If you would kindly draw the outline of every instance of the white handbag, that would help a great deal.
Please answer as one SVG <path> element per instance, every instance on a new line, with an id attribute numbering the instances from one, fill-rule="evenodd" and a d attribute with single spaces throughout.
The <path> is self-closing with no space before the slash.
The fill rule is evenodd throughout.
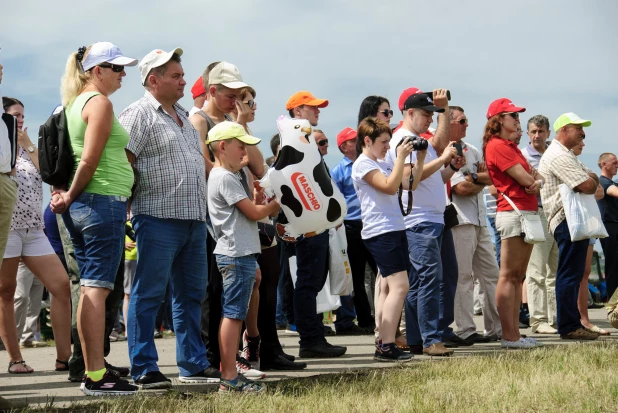
<path id="1" fill-rule="evenodd" d="M 351 268 L 347 251 L 347 241 L 345 228 L 342 224 L 340 227 L 329 229 L 329 249 L 330 247 L 329 262 L 330 292 L 333 295 L 347 296 L 353 294 L 353 285 Z"/>
<path id="2" fill-rule="evenodd" d="M 537 212 L 530 214 L 522 214 L 509 197 L 502 193 L 501 194 L 513 208 L 516 213 L 520 216 L 522 230 L 522 234 L 526 243 L 531 244 L 541 243 L 545 241 L 545 234 L 544 232 L 540 214 Z"/>

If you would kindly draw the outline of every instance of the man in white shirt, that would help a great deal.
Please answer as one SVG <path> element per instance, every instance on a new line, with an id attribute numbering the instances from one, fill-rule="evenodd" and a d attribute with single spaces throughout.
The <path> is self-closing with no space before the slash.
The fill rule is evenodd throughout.
<path id="1" fill-rule="evenodd" d="M 396 149 L 398 144 L 404 137 L 411 136 L 419 138 L 426 132 L 433 121 L 434 112 L 440 113 L 438 127 L 434 136 L 430 138 L 421 181 L 414 193 L 414 200 L 411 212 L 405 218 L 410 258 L 412 265 L 409 276 L 410 286 L 405 305 L 405 310 L 407 329 L 407 342 L 413 353 L 437 356 L 448 356 L 453 353 L 442 342 L 442 332 L 439 327 L 440 311 L 440 289 L 442 281 L 441 247 L 444 230 L 444 212 L 446 205 L 445 183 L 466 162 L 462 156 L 453 161 L 456 151 L 449 142 L 449 113 L 446 89 L 435 89 L 431 95 L 418 93 L 418 89 L 411 88 L 404 91 L 399 100 L 404 119 L 402 127 L 393 134 L 386 160 L 392 162 L 396 159 Z M 403 207 L 407 207 L 408 197 L 407 191 L 403 191 L 402 198 Z M 409 176 L 411 165 L 407 165 L 403 176 Z M 416 156 L 416 150 L 411 155 L 410 161 L 414 163 Z"/>
<path id="2" fill-rule="evenodd" d="M 557 242 L 548 231 L 547 219 L 544 213 L 541 197 L 537 195 L 538 206 L 545 235 L 545 242 L 534 245 L 526 273 L 526 285 L 530 318 L 530 326 L 533 333 L 544 334 L 557 334 L 555 283 L 559 252 Z M 548 118 L 542 115 L 536 115 L 529 119 L 527 125 L 527 133 L 530 140 L 529 144 L 520 151 L 533 168 L 538 169 L 542 155 L 545 153 L 548 139 L 550 135 L 549 122 Z"/>
<path id="3" fill-rule="evenodd" d="M 486 223 L 486 210 L 483 198 L 483 189 L 492 183 L 485 166 L 481 152 L 475 147 L 463 141 L 469 123 L 462 107 L 450 106 L 450 139 L 461 147 L 461 151 L 466 159 L 466 165 L 450 179 L 452 202 L 457 210 L 459 225 L 452 228 L 459 272 L 459 278 L 455 298 L 455 321 L 458 327 L 457 334 L 462 338 L 476 343 L 499 339 L 501 335 L 501 326 L 495 300 L 495 294 L 499 271 L 494 255 L 491 238 Z M 475 282 L 479 283 L 479 290 L 483 292 L 481 306 L 484 319 L 485 336 L 478 334 L 473 318 L 473 299 Z"/>
<path id="4" fill-rule="evenodd" d="M 16 141 L 11 145 L 11 137 L 4 119 L 0 120 L 0 256 L 3 256 L 6 247 L 13 211 L 17 197 L 17 186 L 14 166 L 15 156 L 12 156 L 13 148 L 17 147 L 16 142 L 17 136 L 12 137 Z M 2 81 L 3 66 L 0 64 L 0 85 Z M 7 116 L 2 109 L 2 114 L 3 118 Z M 11 123 L 12 119 L 6 119 Z"/>

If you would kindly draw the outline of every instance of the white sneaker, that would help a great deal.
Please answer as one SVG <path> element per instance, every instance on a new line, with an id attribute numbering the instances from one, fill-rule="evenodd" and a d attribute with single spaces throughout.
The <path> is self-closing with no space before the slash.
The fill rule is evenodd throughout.
<path id="1" fill-rule="evenodd" d="M 237 355 L 236 361 L 237 373 L 241 374 L 247 378 L 247 379 L 252 380 L 262 379 L 266 377 L 266 374 L 259 370 L 252 368 L 250 363 L 245 359 Z"/>
<path id="2" fill-rule="evenodd" d="M 557 330 L 546 323 L 542 323 L 537 327 L 532 329 L 532 332 L 538 334 L 557 334 Z"/>
<path id="3" fill-rule="evenodd" d="M 511 341 L 502 339 L 501 342 L 501 346 L 502 348 L 525 349 L 534 348 L 538 346 L 536 343 L 523 338 L 518 339 L 520 340 L 515 341 Z"/>

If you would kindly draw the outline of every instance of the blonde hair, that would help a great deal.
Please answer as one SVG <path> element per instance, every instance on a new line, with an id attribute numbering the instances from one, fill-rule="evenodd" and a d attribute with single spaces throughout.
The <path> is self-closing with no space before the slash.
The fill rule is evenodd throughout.
<path id="1" fill-rule="evenodd" d="M 69 55 L 66 65 L 65 72 L 61 80 L 61 94 L 63 107 L 67 107 L 78 96 L 88 83 L 90 81 L 91 75 L 90 71 L 86 72 L 82 70 L 81 62 L 77 58 L 78 51 Z M 84 53 L 81 61 L 83 61 L 88 54 L 92 46 L 91 44 Z"/>

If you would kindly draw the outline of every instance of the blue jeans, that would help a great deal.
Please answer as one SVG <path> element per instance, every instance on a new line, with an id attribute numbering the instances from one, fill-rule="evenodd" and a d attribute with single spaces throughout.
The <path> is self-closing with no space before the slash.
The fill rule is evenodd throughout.
<path id="1" fill-rule="evenodd" d="M 166 288 L 171 278 L 171 295 L 172 315 L 176 339 L 176 358 L 181 377 L 198 373 L 208 367 L 205 347 L 200 335 L 201 301 L 205 298 L 208 275 L 206 253 L 206 227 L 204 222 L 191 220 L 163 219 L 145 215 L 137 215 L 131 220 L 135 231 L 138 251 L 138 260 L 133 282 L 129 306 L 128 323 L 128 344 L 131 367 L 131 374 L 134 380 L 151 371 L 158 371 L 157 361 L 158 357 L 153 335 L 157 310 L 165 298 Z"/>
<path id="2" fill-rule="evenodd" d="M 453 329 L 449 326 L 454 322 L 454 305 L 455 297 L 458 281 L 458 268 L 453 238 L 451 229 L 444 229 L 443 238 L 441 248 L 442 276 L 442 282 L 440 286 L 440 317 L 438 327 L 444 341 L 454 335 Z"/>
<path id="3" fill-rule="evenodd" d="M 334 323 L 336 331 L 340 331 L 352 328 L 354 324 L 353 320 L 357 317 L 356 316 L 355 306 L 351 295 L 345 296 L 340 296 L 341 306 L 335 311 L 336 319 Z"/>
<path id="4" fill-rule="evenodd" d="M 577 302 L 580 284 L 585 270 L 585 265 L 589 241 L 588 239 L 572 242 L 567 222 L 565 218 L 556 228 L 554 232 L 554 237 L 558 245 L 559 252 L 558 265 L 556 276 L 556 295 L 557 313 L 558 331 L 561 335 L 570 333 L 582 327 Z"/>
<path id="5" fill-rule="evenodd" d="M 326 341 L 324 335 L 324 328 L 320 318 L 318 318 L 316 301 L 317 295 L 324 285 L 326 280 L 329 248 L 329 233 L 326 231 L 313 237 L 299 239 L 296 245 L 297 269 L 297 278 L 294 293 L 294 309 L 296 325 L 300 338 L 300 346 L 304 347 Z"/>
<path id="6" fill-rule="evenodd" d="M 487 216 L 487 222 L 490 229 L 491 236 L 495 246 L 495 254 L 499 269 L 500 265 L 501 259 L 500 261 L 501 247 L 501 238 L 497 231 L 495 223 L 495 216 L 493 217 Z"/>
<path id="7" fill-rule="evenodd" d="M 442 341 L 442 333 L 439 329 L 440 309 L 440 303 L 442 276 L 441 248 L 444 229 L 444 225 L 430 222 L 424 222 L 406 230 L 410 260 L 412 264 L 409 275 L 409 289 L 405 303 L 407 345 L 422 345 L 426 348 Z"/>
<path id="8" fill-rule="evenodd" d="M 127 199 L 125 197 L 100 195 L 86 192 L 82 192 L 62 215 L 63 220 L 74 247 L 75 256 L 80 274 L 80 286 L 104 288 L 113 290 L 117 272 L 122 258 L 124 246 Z"/>
<path id="9" fill-rule="evenodd" d="M 225 318 L 245 321 L 252 292 L 256 277 L 257 261 L 254 255 L 243 256 L 239 257 L 231 257 L 219 254 L 215 255 L 218 268 L 222 275 L 223 283 L 222 308 L 222 317 Z"/>

